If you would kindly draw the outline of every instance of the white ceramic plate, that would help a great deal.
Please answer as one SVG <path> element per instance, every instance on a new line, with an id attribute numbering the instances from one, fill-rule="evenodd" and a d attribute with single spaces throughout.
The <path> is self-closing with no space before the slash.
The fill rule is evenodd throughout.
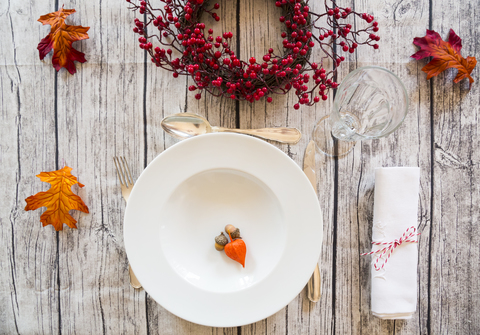
<path id="1" fill-rule="evenodd" d="M 244 325 L 266 318 L 286 306 L 305 286 L 319 258 L 322 240 L 322 214 L 315 191 L 298 165 L 279 149 L 259 139 L 238 134 L 208 134 L 182 141 L 165 151 L 152 161 L 137 180 L 129 200 L 125 215 L 124 234 L 127 255 L 134 272 L 144 288 L 158 303 L 175 315 L 192 322 L 208 326 L 227 327 Z M 214 248 L 214 239 L 224 228 L 227 223 L 239 227 L 247 248 L 245 268 Z"/>

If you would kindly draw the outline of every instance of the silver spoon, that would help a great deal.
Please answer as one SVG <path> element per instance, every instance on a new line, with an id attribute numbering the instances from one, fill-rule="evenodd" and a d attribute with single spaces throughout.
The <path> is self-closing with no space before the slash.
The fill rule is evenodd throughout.
<path id="1" fill-rule="evenodd" d="M 180 113 L 165 117 L 162 121 L 161 125 L 165 132 L 179 139 L 184 139 L 203 134 L 215 132 L 230 132 L 255 136 L 264 139 L 290 144 L 295 144 L 300 140 L 301 136 L 300 131 L 294 128 L 276 127 L 278 128 L 246 129 L 234 129 L 212 126 L 210 124 L 205 118 L 200 115 L 191 113 Z"/>

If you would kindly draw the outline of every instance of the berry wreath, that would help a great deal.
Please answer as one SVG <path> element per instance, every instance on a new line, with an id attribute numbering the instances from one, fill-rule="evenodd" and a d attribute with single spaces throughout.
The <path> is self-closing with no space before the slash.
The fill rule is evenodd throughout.
<path id="1" fill-rule="evenodd" d="M 253 56 L 246 62 L 238 59 L 230 45 L 233 34 L 228 31 L 214 38 L 212 29 L 206 30 L 205 24 L 199 21 L 203 13 L 207 13 L 217 21 L 221 20 L 215 11 L 221 6 L 217 3 L 210 7 L 207 0 L 160 0 L 165 4 L 163 8 L 153 8 L 149 0 L 141 1 L 137 4 L 132 0 L 125 0 L 130 4 L 129 8 L 142 14 L 144 21 L 135 18 L 134 32 L 139 34 L 140 47 L 148 52 L 156 66 L 173 72 L 174 79 L 181 75 L 190 75 L 195 84 L 188 87 L 190 91 L 206 91 L 217 97 L 224 96 L 236 100 L 246 100 L 252 103 L 265 97 L 267 102 L 272 102 L 272 94 L 285 94 L 293 88 L 299 101 L 293 107 L 298 110 L 301 105 L 311 105 L 327 98 L 329 89 L 335 89 L 338 85 L 334 80 L 338 66 L 346 59 L 339 52 L 353 53 L 359 45 L 368 45 L 378 50 L 379 37 L 375 34 L 379 28 L 372 15 L 365 13 L 360 14 L 347 7 L 339 7 L 334 0 L 325 0 L 325 12 L 321 14 L 313 13 L 308 5 L 308 0 L 276 0 L 275 5 L 283 9 L 283 15 L 278 19 L 285 24 L 286 31 L 282 32 L 284 55 L 276 55 L 271 47 L 259 63 Z M 368 23 L 367 28 L 352 31 L 352 25 L 344 22 L 351 16 L 357 16 Z M 319 63 L 308 60 L 312 49 L 317 43 L 324 54 Z M 329 59 L 333 64 L 332 70 L 327 70 L 323 67 Z M 146 30 L 150 25 L 154 26 L 153 32 Z M 195 98 L 200 99 L 202 93 L 196 93 Z M 181 57 L 174 57 L 174 49 Z M 154 46 L 151 40 L 163 46 Z M 323 18 L 324 28 L 318 21 Z"/>

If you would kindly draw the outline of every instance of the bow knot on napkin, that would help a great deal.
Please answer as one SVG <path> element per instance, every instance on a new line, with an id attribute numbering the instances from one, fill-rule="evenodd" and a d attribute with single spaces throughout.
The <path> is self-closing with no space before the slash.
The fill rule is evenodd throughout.
<path id="1" fill-rule="evenodd" d="M 362 253 L 361 256 L 369 255 L 373 254 L 377 254 L 376 259 L 374 265 L 375 269 L 378 271 L 383 268 L 386 264 L 389 258 L 397 247 L 404 243 L 418 243 L 418 241 L 409 239 L 421 234 L 416 232 L 416 227 L 412 226 L 405 231 L 400 239 L 396 239 L 392 242 L 374 242 L 376 241 L 370 242 L 374 245 L 388 245 L 388 247 L 367 253 Z M 380 267 L 378 264 L 382 260 L 384 261 Z"/>

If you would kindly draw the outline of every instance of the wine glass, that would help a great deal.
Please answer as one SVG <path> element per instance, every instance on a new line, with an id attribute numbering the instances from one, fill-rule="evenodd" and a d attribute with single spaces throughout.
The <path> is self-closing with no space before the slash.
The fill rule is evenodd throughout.
<path id="1" fill-rule="evenodd" d="M 409 101 L 407 92 L 401 80 L 394 74 L 385 68 L 374 66 L 365 66 L 357 69 L 347 75 L 337 90 L 333 105 L 332 113 L 324 117 L 318 122 L 313 131 L 313 139 L 318 150 L 329 156 L 342 156 L 348 153 L 354 146 L 357 141 L 367 139 L 376 139 L 387 136 L 400 126 L 407 114 Z"/>

